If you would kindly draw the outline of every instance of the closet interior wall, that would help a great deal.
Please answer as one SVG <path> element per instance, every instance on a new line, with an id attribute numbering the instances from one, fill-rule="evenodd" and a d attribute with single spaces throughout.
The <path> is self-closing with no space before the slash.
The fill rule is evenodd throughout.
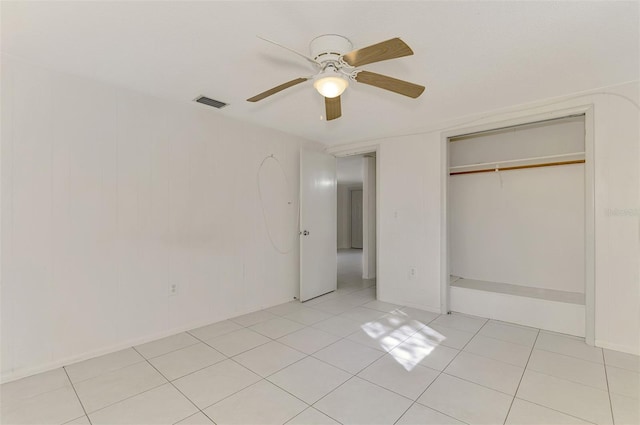
<path id="1" fill-rule="evenodd" d="M 451 286 L 499 293 L 503 297 L 499 304 L 510 301 L 503 296 L 535 297 L 540 302 L 549 301 L 573 304 L 568 307 L 580 314 L 576 307 L 584 308 L 585 278 L 585 139 L 584 116 L 577 116 L 452 138 L 449 144 L 449 250 Z M 458 291 L 451 294 L 452 309 L 466 307 L 456 299 Z M 523 324 L 528 321 L 525 317 L 517 321 Z M 472 314 L 478 311 L 466 311 Z"/>

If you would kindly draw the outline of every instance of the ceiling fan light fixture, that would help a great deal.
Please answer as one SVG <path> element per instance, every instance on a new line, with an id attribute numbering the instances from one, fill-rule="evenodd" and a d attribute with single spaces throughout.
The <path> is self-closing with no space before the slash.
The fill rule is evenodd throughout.
<path id="1" fill-rule="evenodd" d="M 347 79 L 339 76 L 322 76 L 322 75 L 314 81 L 314 87 L 320 94 L 326 98 L 334 98 L 339 96 L 345 91 L 349 84 Z"/>

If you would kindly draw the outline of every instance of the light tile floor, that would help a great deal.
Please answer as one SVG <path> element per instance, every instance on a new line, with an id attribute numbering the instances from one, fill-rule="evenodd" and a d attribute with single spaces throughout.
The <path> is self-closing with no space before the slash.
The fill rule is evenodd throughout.
<path id="1" fill-rule="evenodd" d="M 2 385 L 1 424 L 332 424 L 605 424 L 630 425 L 640 423 L 640 357 L 588 346 L 578 338 L 460 314 L 442 315 L 376 301 L 374 284 L 355 275 L 341 276 L 341 286 L 336 292 L 303 304 L 291 302 Z"/>

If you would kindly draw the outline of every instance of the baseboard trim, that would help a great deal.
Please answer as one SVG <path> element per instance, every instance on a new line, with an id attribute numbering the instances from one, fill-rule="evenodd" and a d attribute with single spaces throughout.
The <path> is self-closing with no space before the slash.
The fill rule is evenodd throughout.
<path id="1" fill-rule="evenodd" d="M 600 340 L 596 339 L 595 342 L 595 346 L 602 348 L 608 349 L 621 352 L 630 354 L 640 356 L 640 347 L 635 347 L 619 344 L 615 344 Z"/>
<path id="2" fill-rule="evenodd" d="M 423 305 L 412 303 L 408 303 L 405 301 L 395 300 L 390 298 L 382 297 L 378 297 L 378 300 L 381 301 L 402 306 L 414 308 L 430 312 L 439 314 L 443 314 L 438 307 L 425 306 Z"/>
<path id="3" fill-rule="evenodd" d="M 224 318 L 220 318 L 211 320 L 201 321 L 170 329 L 153 335 L 130 339 L 101 349 L 89 351 L 78 355 L 71 356 L 58 360 L 34 367 L 22 368 L 9 372 L 3 372 L 0 378 L 0 383 L 2 384 L 14 381 L 40 373 L 45 372 L 75 363 L 108 354 L 166 337 L 221 321 L 228 320 L 235 317 L 265 309 L 291 301 L 291 297 L 286 300 L 255 310 Z"/>

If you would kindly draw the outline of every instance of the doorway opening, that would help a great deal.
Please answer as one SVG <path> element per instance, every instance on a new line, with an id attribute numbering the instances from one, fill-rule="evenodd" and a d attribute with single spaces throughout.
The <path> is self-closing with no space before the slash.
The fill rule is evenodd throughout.
<path id="1" fill-rule="evenodd" d="M 377 256 L 376 247 L 376 152 L 367 153 L 337 158 L 337 284 L 338 290 L 347 291 L 375 287 L 376 283 L 376 260 Z"/>

